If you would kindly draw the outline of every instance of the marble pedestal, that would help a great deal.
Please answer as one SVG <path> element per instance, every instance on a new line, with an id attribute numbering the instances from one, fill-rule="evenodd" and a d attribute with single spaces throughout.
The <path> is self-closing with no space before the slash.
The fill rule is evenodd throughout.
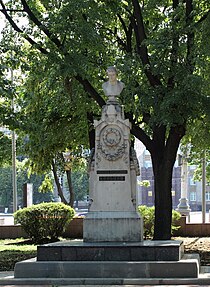
<path id="1" fill-rule="evenodd" d="M 102 212 L 89 212 L 83 222 L 83 238 L 85 242 L 138 242 L 143 240 L 143 233 L 142 235 L 143 228 L 143 224 L 142 220 L 139 215 L 135 212 L 128 211 L 126 212 L 117 212 L 110 211 Z"/>
<path id="2" fill-rule="evenodd" d="M 136 184 L 139 173 L 138 161 L 136 157 L 135 151 L 131 145 L 130 140 L 130 133 L 131 125 L 128 119 L 124 119 L 124 113 L 123 109 L 118 102 L 110 102 L 109 100 L 102 110 L 101 120 L 94 120 L 95 132 L 95 148 L 91 153 L 89 165 L 89 200 L 90 202 L 89 211 L 83 223 L 83 238 L 85 242 L 137 242 L 143 240 L 143 223 L 142 219 L 137 211 L 136 202 L 137 202 L 136 193 L 137 188 Z"/>

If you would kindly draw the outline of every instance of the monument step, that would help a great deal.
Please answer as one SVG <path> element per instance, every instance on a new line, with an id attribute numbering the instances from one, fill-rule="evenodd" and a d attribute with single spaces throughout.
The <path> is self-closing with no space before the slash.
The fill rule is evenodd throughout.
<path id="1" fill-rule="evenodd" d="M 73 240 L 71 241 L 65 241 L 59 242 L 38 246 L 37 251 L 37 260 L 40 261 L 166 261 L 177 261 L 181 259 L 184 253 L 183 241 L 175 241 L 171 240 L 165 241 L 152 241 L 134 242 L 130 243 L 122 242 L 123 243 L 118 242 L 89 243 L 84 242 L 81 240 Z"/>
<path id="2" fill-rule="evenodd" d="M 178 261 L 147 261 L 131 262 L 107 261 L 94 261 L 90 262 L 84 261 L 36 261 L 36 258 L 20 262 L 15 265 L 15 278 L 197 278 L 199 273 L 199 257 L 197 254 L 184 255 L 182 260 Z"/>

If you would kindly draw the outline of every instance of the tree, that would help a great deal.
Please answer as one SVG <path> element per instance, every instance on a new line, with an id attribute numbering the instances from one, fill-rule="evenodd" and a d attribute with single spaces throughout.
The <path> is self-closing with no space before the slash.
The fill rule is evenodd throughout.
<path id="1" fill-rule="evenodd" d="M 87 200 L 88 192 L 89 194 L 88 185 L 88 178 L 87 173 L 86 166 L 81 166 L 75 170 L 72 174 L 72 182 L 74 189 L 75 195 L 75 199 L 77 205 L 78 203 L 78 201 L 82 201 Z"/>
<path id="2" fill-rule="evenodd" d="M 210 112 L 210 107 L 207 106 L 207 114 L 196 121 L 193 122 L 193 124 L 188 126 L 187 134 L 186 135 L 185 142 L 189 142 L 188 147 L 189 147 L 188 154 L 189 152 L 188 161 L 189 163 L 197 166 L 193 176 L 195 181 L 200 181 L 202 180 L 202 176 L 203 162 L 205 159 L 206 167 L 206 178 L 207 184 L 210 184 L 210 115 L 209 110 Z"/>
<path id="3" fill-rule="evenodd" d="M 17 185 L 18 201 L 18 205 L 22 207 L 22 200 L 23 184 L 27 182 L 29 182 L 33 184 L 33 203 L 37 203 L 44 202 L 52 200 L 53 196 L 52 192 L 49 191 L 49 190 L 44 193 L 46 194 L 40 193 L 38 189 L 43 179 L 44 178 L 36 175 L 32 175 L 28 178 L 27 171 L 23 166 L 23 163 L 19 162 L 17 162 Z M 9 207 L 12 203 L 12 169 L 10 165 L 4 164 L 4 165 L 0 167 L 0 180 L 1 184 L 0 189 L 0 204 L 4 207 Z"/>
<path id="4" fill-rule="evenodd" d="M 71 104 L 71 92 L 64 92 L 65 87 L 62 88 L 62 79 L 57 78 L 56 85 L 53 84 L 54 78 L 45 78 L 44 71 L 37 76 L 37 66 L 35 65 L 30 69 L 34 70 L 28 78 L 26 85 L 27 93 L 23 94 L 21 99 L 19 97 L 19 102 L 22 107 L 18 117 L 19 121 L 19 130 L 25 132 L 20 132 L 23 138 L 23 153 L 27 155 L 30 159 L 28 165 L 32 171 L 40 174 L 52 172 L 57 188 L 59 196 L 64 203 L 73 207 L 74 201 L 74 195 L 71 176 L 73 165 L 71 164 L 81 157 L 82 150 L 85 146 L 87 141 L 87 133 L 83 117 L 79 122 L 78 119 L 82 112 L 80 107 L 77 112 L 74 100 Z M 64 195 L 63 190 L 60 180 L 64 173 L 66 174 L 70 196 L 68 200 Z M 48 181 L 48 177 L 42 185 L 42 190 Z M 68 150 L 70 157 L 66 158 Z M 41 71 L 40 65 L 38 70 Z M 77 142 L 81 143 L 78 146 Z M 51 84 L 47 85 L 49 81 Z M 64 102 L 66 106 L 64 108 Z M 44 77 L 45 79 L 43 84 Z M 86 110 L 85 115 L 86 118 Z"/>
<path id="5" fill-rule="evenodd" d="M 6 163 L 11 163 L 12 152 L 11 143 L 11 138 L 7 135 L 2 132 L 0 132 L 0 166 L 1 166 Z"/>
<path id="6" fill-rule="evenodd" d="M 106 66 L 114 64 L 119 68 L 121 79 L 126 85 L 126 89 L 120 99 L 125 106 L 126 116 L 132 124 L 132 134 L 142 141 L 151 154 L 153 166 L 155 189 L 155 218 L 154 239 L 171 239 L 171 223 L 172 201 L 171 193 L 172 179 L 172 171 L 180 141 L 184 137 L 188 124 L 199 118 L 206 112 L 204 106 L 210 100 L 207 96 L 206 81 L 206 62 L 209 62 L 207 47 L 208 38 L 203 36 L 209 33 L 208 27 L 210 19 L 207 0 L 141 1 L 136 0 L 128 1 L 99 1 L 85 0 L 69 1 L 65 0 L 59 1 L 28 1 L 22 0 L 16 1 L 12 8 L 29 20 L 24 27 L 18 26 L 15 17 L 10 16 L 5 5 L 1 0 L 2 12 L 14 30 L 30 44 L 32 49 L 27 56 L 32 56 L 29 63 L 36 63 L 40 59 L 39 65 L 44 68 L 45 76 L 41 84 L 45 86 L 47 76 L 55 80 L 62 78 L 65 85 L 72 88 L 72 99 L 76 95 L 80 95 L 78 103 L 82 97 L 81 107 L 86 107 L 88 121 L 90 125 L 89 136 L 92 147 L 94 140 L 94 134 L 91 128 L 91 123 L 94 114 L 98 112 L 95 102 L 101 108 L 105 102 L 101 94 L 101 84 L 104 79 Z M 35 49 L 40 52 L 39 56 L 35 53 Z"/>

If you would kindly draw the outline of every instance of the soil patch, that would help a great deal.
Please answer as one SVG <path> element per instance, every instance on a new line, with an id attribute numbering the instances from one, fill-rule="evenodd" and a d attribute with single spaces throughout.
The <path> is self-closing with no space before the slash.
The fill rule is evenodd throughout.
<path id="1" fill-rule="evenodd" d="M 178 240 L 182 240 L 184 244 L 184 247 L 185 253 L 197 253 L 200 255 L 201 265 L 206 266 L 210 266 L 210 237 L 177 237 L 174 239 Z"/>

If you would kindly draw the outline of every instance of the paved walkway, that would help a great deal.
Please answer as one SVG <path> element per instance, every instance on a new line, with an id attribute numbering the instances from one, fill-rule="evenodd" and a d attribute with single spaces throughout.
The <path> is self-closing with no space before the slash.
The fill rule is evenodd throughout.
<path id="1" fill-rule="evenodd" d="M 177 286 L 184 287 L 199 287 L 197 286 L 210 287 L 210 266 L 201 266 L 201 272 L 198 278 L 191 279 L 187 279 L 180 278 L 182 279 L 132 279 L 134 280 L 125 279 L 125 284 L 123 285 L 118 284 L 118 285 L 94 284 L 85 284 L 81 285 L 81 280 L 77 283 L 73 280 L 72 282 L 67 279 L 69 281 L 65 281 L 65 279 L 61 279 L 56 282 L 50 282 L 50 279 L 46 278 L 47 279 L 40 279 L 38 278 L 33 281 L 35 279 L 27 279 L 25 280 L 14 278 L 14 271 L 8 271 L 0 272 L 0 286 L 3 287 L 38 287 L 36 286 L 43 287 L 58 287 L 62 286 L 69 287 L 141 287 L 139 286 L 146 287 L 152 286 L 155 287 L 161 287 L 159 286 L 168 287 L 173 287 Z M 47 282 L 42 282 L 45 281 Z"/>
<path id="2" fill-rule="evenodd" d="M 209 287 L 209 285 L 93 285 L 95 286 L 91 285 L 0 285 L 2 287 L 38 287 L 36 286 L 43 287 L 59 287 L 63 286 L 68 287 L 161 287 L 159 286 L 166 287 L 178 287 L 176 286 L 185 287 L 197 287 L 201 286 L 205 287 Z"/>

